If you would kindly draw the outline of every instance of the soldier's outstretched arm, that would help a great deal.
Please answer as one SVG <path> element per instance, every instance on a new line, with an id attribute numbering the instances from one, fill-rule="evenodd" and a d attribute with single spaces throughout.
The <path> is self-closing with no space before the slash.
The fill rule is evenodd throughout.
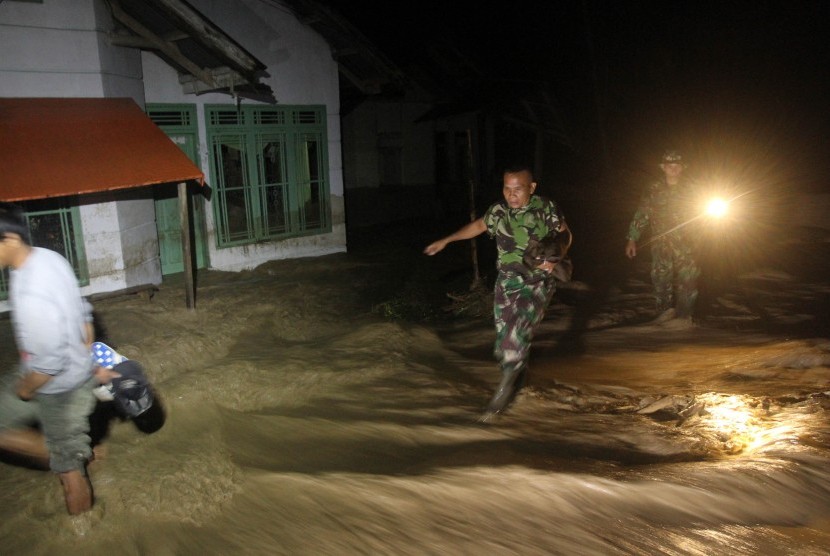
<path id="1" fill-rule="evenodd" d="M 486 225 L 483 218 L 478 218 L 451 234 L 430 244 L 424 249 L 424 253 L 431 256 L 441 251 L 450 243 L 456 241 L 471 239 L 486 231 Z"/>

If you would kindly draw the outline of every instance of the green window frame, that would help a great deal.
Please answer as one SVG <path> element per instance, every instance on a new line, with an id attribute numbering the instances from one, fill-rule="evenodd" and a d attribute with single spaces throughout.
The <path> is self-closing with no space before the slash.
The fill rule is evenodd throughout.
<path id="1" fill-rule="evenodd" d="M 207 139 L 214 190 L 213 207 L 216 226 L 216 241 L 219 248 L 331 232 L 331 214 L 329 195 L 326 112 L 324 106 L 311 105 L 257 106 L 205 105 Z"/>
<path id="2" fill-rule="evenodd" d="M 145 111 L 154 123 L 166 132 L 177 133 L 188 133 L 197 131 L 196 116 L 196 106 L 192 104 L 150 103 L 146 103 L 145 107 Z"/>
<path id="3" fill-rule="evenodd" d="M 72 267 L 80 285 L 84 286 L 89 284 L 89 279 L 83 239 L 80 214 L 77 206 L 71 206 L 69 201 L 41 200 L 20 203 L 24 209 L 29 228 L 32 245 L 49 249 L 57 252 L 64 256 Z M 4 269 L 0 276 L 0 299 L 4 300 L 8 299 L 8 270 Z"/>

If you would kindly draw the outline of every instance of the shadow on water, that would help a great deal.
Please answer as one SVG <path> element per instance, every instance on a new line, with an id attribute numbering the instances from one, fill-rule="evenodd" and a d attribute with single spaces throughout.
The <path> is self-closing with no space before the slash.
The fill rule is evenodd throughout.
<path id="1" fill-rule="evenodd" d="M 159 431 L 165 424 L 167 416 L 163 401 L 159 393 L 153 389 L 153 403 L 148 409 L 136 417 L 127 417 L 115 407 L 114 402 L 98 402 L 93 413 L 89 416 L 90 426 L 90 435 L 93 445 L 99 445 L 106 441 L 109 436 L 113 424 L 129 422 L 139 431 L 145 434 L 152 434 Z"/>
<path id="2" fill-rule="evenodd" d="M 475 433 L 461 429 L 455 430 L 456 436 L 492 436 L 488 439 L 466 440 L 458 438 L 453 441 L 438 442 L 418 439 L 416 435 L 408 434 L 396 439 L 385 418 L 381 423 L 362 422 L 352 430 L 323 415 L 306 416 L 303 421 L 303 432 L 296 432 L 297 417 L 280 414 L 225 415 L 226 439 L 239 465 L 275 472 L 289 472 L 319 474 L 334 473 L 351 473 L 417 477 L 448 469 L 481 466 L 492 468 L 519 466 L 552 472 L 575 473 L 597 472 L 614 465 L 644 465 L 702 461 L 708 456 L 692 451 L 679 451 L 667 454 L 649 453 L 634 446 L 616 445 L 602 445 L 563 438 L 540 439 L 520 431 L 514 431 L 505 438 L 505 431 Z M 238 434 L 241 428 L 250 426 L 252 419 L 265 425 L 243 435 Z M 262 446 L 279 445 L 279 451 L 263 451 Z M 407 426 L 424 425 L 404 422 L 396 424 Z M 602 426 L 597 422 L 591 426 Z"/>

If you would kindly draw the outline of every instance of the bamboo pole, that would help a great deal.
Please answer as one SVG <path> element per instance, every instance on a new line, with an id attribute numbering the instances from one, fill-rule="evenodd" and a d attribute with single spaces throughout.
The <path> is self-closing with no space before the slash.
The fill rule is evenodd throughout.
<path id="1" fill-rule="evenodd" d="M 186 304 L 188 309 L 195 309 L 194 265 L 191 247 L 190 220 L 190 210 L 189 197 L 187 193 L 187 186 L 186 182 L 179 182 L 178 187 L 179 213 L 181 229 L 182 253 L 182 257 L 185 276 Z"/>
<path id="2" fill-rule="evenodd" d="M 474 165 L 471 130 L 467 129 L 466 133 L 467 137 L 468 169 L 469 200 L 470 220 L 472 222 L 476 220 L 475 186 Z M 477 247 L 476 237 L 471 240 L 471 255 L 473 270 L 473 281 L 470 287 L 470 291 L 476 289 L 481 285 L 481 281 L 478 262 Z"/>

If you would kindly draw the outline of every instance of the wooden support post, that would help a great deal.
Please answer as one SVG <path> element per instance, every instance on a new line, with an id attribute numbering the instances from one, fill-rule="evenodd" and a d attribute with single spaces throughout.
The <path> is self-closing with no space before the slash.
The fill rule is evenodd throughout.
<path id="1" fill-rule="evenodd" d="M 183 265 L 185 276 L 186 302 L 187 309 L 195 309 L 194 264 L 191 248 L 190 221 L 190 208 L 189 199 L 186 182 L 179 182 L 178 187 L 179 211 L 181 230 L 182 252 Z"/>
<path id="2" fill-rule="evenodd" d="M 476 213 L 475 190 L 475 167 L 473 155 L 472 137 L 471 130 L 467 129 L 466 133 L 467 137 L 468 171 L 469 200 L 470 222 L 475 221 L 477 217 Z M 479 270 L 477 248 L 477 241 L 475 237 L 471 241 L 471 255 L 473 271 L 473 281 L 469 290 L 474 290 L 481 286 L 481 280 Z"/>

